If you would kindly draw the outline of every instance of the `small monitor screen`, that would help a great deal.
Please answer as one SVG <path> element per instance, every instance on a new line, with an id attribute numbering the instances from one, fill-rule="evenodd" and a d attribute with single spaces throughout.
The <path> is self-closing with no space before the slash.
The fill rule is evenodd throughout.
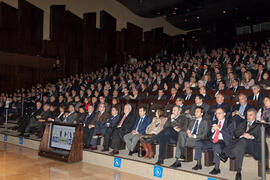
<path id="1" fill-rule="evenodd" d="M 65 150 L 70 150 L 71 148 L 72 143 L 76 127 L 69 126 L 57 125 L 53 125 L 51 131 L 51 138 L 50 146 L 53 148 L 57 148 Z"/>

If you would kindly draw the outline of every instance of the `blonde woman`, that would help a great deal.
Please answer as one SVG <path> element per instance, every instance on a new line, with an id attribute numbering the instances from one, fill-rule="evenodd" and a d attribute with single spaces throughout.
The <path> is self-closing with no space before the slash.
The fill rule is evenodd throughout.
<path id="1" fill-rule="evenodd" d="M 250 89 L 255 83 L 254 79 L 252 79 L 252 75 L 250 71 L 246 71 L 244 74 L 244 78 L 241 83 L 241 86 L 245 87 L 245 89 Z"/>

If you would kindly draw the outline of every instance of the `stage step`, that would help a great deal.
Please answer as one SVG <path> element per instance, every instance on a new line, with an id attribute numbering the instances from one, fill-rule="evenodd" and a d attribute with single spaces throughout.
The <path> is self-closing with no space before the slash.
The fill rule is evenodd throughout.
<path id="1" fill-rule="evenodd" d="M 103 147 L 99 146 L 98 147 L 99 150 L 94 152 L 86 151 L 83 152 L 83 162 L 85 162 L 110 168 L 133 174 L 152 179 L 161 179 L 153 177 L 154 164 L 157 160 L 157 156 L 153 159 L 149 160 L 139 157 L 135 154 L 132 156 L 128 156 L 128 150 L 121 150 L 119 155 L 115 157 L 121 158 L 121 168 L 114 167 L 114 157 L 100 151 Z M 235 172 L 229 171 L 229 161 L 226 163 L 221 163 L 221 174 L 217 176 L 210 176 L 209 173 L 213 168 L 213 166 L 207 167 L 203 167 L 203 169 L 199 171 L 194 171 L 190 169 L 195 165 L 195 161 L 187 163 L 182 163 L 182 167 L 177 169 L 172 169 L 168 167 L 174 162 L 175 158 L 169 158 L 171 159 L 166 159 L 163 168 L 163 179 L 170 179 L 174 180 L 179 179 L 191 180 L 198 179 L 208 179 L 209 177 L 213 179 L 234 179 Z M 257 175 L 257 167 L 258 163 L 253 158 L 249 157 L 245 157 L 243 164 L 243 172 L 242 170 L 243 179 L 248 180 L 252 180 L 261 179 Z M 22 146 L 33 149 L 38 150 L 39 146 L 39 141 L 27 139 L 24 139 Z M 20 145 L 19 137 L 8 135 L 7 142 L 13 144 Z M 0 141 L 4 141 L 4 135 L 0 133 Z M 270 174 L 267 174 L 267 180 L 270 176 Z M 204 160 L 202 158 L 202 163 Z"/>

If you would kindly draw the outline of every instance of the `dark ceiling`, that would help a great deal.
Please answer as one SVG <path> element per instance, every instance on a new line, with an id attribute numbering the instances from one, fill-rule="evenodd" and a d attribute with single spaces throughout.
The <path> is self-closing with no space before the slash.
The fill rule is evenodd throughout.
<path id="1" fill-rule="evenodd" d="M 190 30 L 214 24 L 222 19 L 232 19 L 236 25 L 243 25 L 253 23 L 257 23 L 269 20 L 270 15 L 269 11 L 270 5 L 270 0 L 117 0 L 128 8 L 137 15 L 148 18 L 155 17 L 164 16 L 167 21 L 177 27 L 186 30 Z"/>

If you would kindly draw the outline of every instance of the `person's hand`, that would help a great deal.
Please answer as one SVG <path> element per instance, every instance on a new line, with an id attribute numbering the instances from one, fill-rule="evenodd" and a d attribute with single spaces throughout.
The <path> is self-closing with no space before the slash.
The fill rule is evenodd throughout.
<path id="1" fill-rule="evenodd" d="M 241 136 L 247 139 L 253 139 L 253 135 L 252 137 L 249 133 L 245 133 Z"/>
<path id="2" fill-rule="evenodd" d="M 136 135 L 139 134 L 137 131 L 133 130 L 132 133 L 132 135 Z"/>
<path id="3" fill-rule="evenodd" d="M 267 121 L 263 120 L 260 120 L 260 122 L 265 123 Z"/>
<path id="4" fill-rule="evenodd" d="M 45 120 L 43 119 L 39 119 L 38 122 L 45 122 Z"/>
<path id="5" fill-rule="evenodd" d="M 189 138 L 194 138 L 194 137 L 190 132 L 188 135 Z"/>
<path id="6" fill-rule="evenodd" d="M 235 112 L 232 112 L 232 116 L 235 116 L 237 111 L 233 111 Z"/>
<path id="7" fill-rule="evenodd" d="M 54 119 L 50 118 L 48 118 L 48 121 L 54 121 Z"/>
<path id="8" fill-rule="evenodd" d="M 42 117 L 39 115 L 36 116 L 37 120 L 38 119 Z"/>
<path id="9" fill-rule="evenodd" d="M 173 128 L 176 132 L 180 132 L 181 129 L 178 127 L 173 127 Z"/>
<path id="10" fill-rule="evenodd" d="M 213 124 L 212 127 L 213 130 L 215 131 L 219 129 L 217 124 Z"/>
<path id="11" fill-rule="evenodd" d="M 95 127 L 95 125 L 93 125 L 89 124 L 88 128 L 90 129 Z"/>
<path id="12" fill-rule="evenodd" d="M 190 112 L 191 111 L 187 110 L 185 112 L 186 114 Z"/>
<path id="13" fill-rule="evenodd" d="M 175 115 L 173 114 L 171 114 L 171 119 L 174 119 L 175 117 Z"/>

